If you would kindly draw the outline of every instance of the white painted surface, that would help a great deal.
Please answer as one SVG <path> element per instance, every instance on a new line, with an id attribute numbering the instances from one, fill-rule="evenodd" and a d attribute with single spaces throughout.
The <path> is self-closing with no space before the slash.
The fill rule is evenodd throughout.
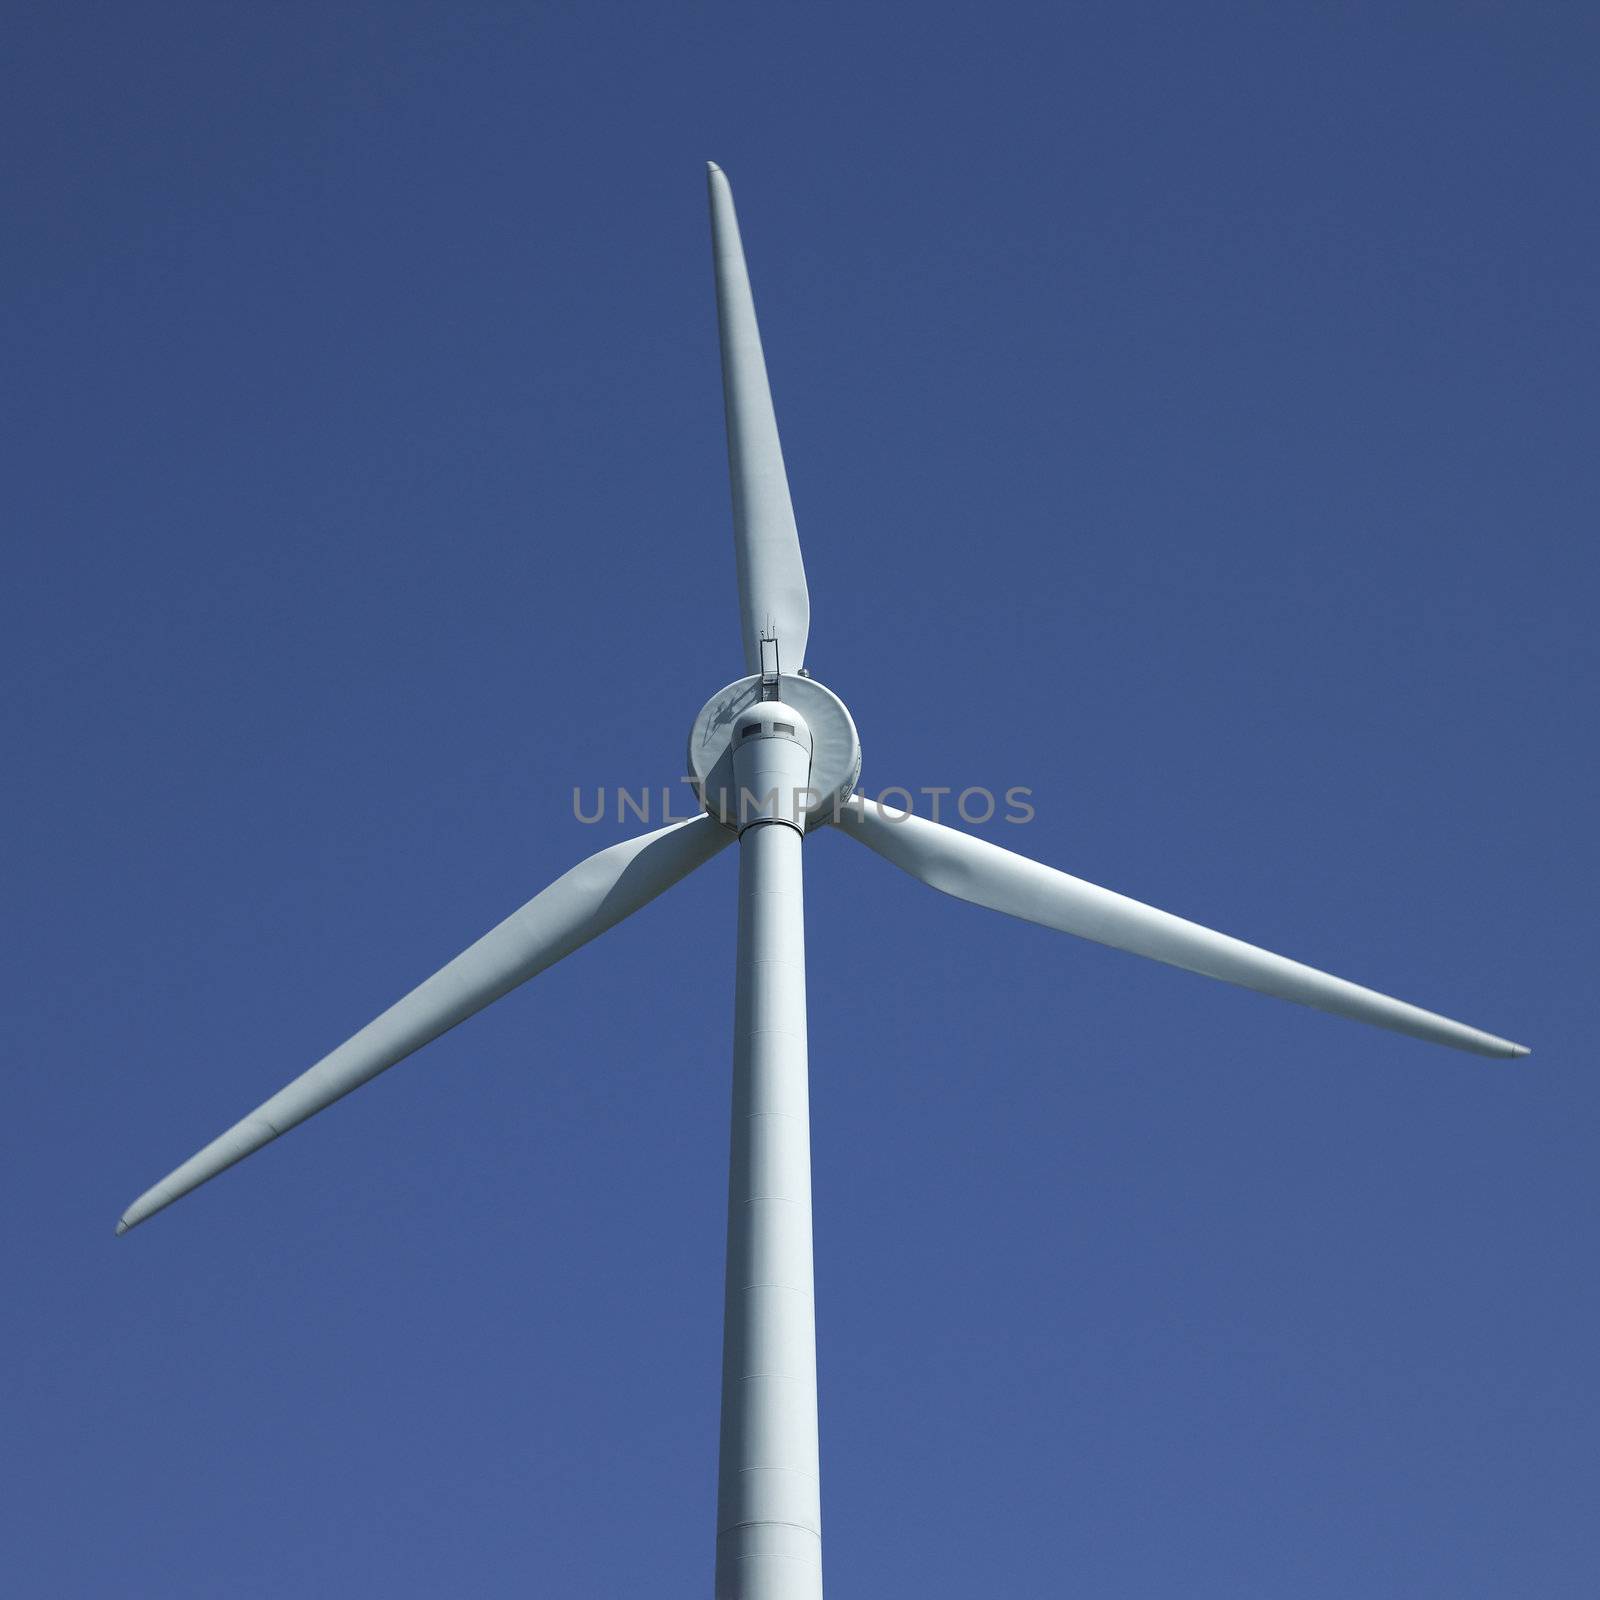
<path id="1" fill-rule="evenodd" d="M 1076 878 L 971 835 L 869 800 L 842 813 L 841 828 L 912 876 L 954 897 L 1125 951 L 1334 1014 L 1485 1056 L 1514 1057 L 1529 1054 L 1527 1048 L 1331 975 Z"/>
<path id="2" fill-rule="evenodd" d="M 739 831 L 761 822 L 782 823 L 803 833 L 811 798 L 810 782 L 812 737 L 806 719 L 791 705 L 774 700 L 756 702 L 742 712 L 732 726 L 732 759 L 735 793 L 734 823 Z"/>
<path id="3" fill-rule="evenodd" d="M 715 164 L 707 164 L 740 607 L 746 667 L 752 674 L 761 671 L 760 640 L 765 630 L 778 639 L 780 671 L 796 674 L 804 663 L 809 626 L 809 596 L 747 268 L 728 178 Z"/>
<path id="4" fill-rule="evenodd" d="M 805 718 L 812 740 L 810 783 L 818 799 L 806 818 L 810 827 L 832 819 L 835 810 L 851 795 L 860 772 L 861 748 L 854 721 L 840 697 L 815 679 L 784 674 L 778 681 L 782 702 L 792 706 Z M 688 740 L 687 768 L 709 814 L 734 822 L 737 812 L 732 761 L 736 726 L 742 714 L 760 702 L 760 675 L 751 675 L 726 685 L 708 700 L 695 719 Z"/>
<path id="5" fill-rule="evenodd" d="M 716 1576 L 716 1600 L 819 1600 L 822 1590 L 802 882 L 802 834 L 783 823 L 765 822 L 748 827 L 740 838 L 740 885 Z"/>
<path id="6" fill-rule="evenodd" d="M 698 817 L 607 848 L 577 865 L 347 1041 L 139 1197 L 118 1222 L 119 1235 L 366 1082 L 628 916 L 722 849 L 731 835 L 708 817 Z"/>

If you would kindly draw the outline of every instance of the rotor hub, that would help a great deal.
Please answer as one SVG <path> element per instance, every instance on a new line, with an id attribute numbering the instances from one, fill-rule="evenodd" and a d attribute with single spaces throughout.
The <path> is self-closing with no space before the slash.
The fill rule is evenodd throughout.
<path id="1" fill-rule="evenodd" d="M 688 773 L 707 812 L 735 832 L 759 822 L 783 822 L 802 830 L 833 821 L 853 791 L 860 772 L 861 750 L 855 724 L 842 700 L 813 678 L 783 674 L 763 692 L 763 675 L 754 673 L 729 684 L 711 697 L 695 719 L 688 741 Z"/>

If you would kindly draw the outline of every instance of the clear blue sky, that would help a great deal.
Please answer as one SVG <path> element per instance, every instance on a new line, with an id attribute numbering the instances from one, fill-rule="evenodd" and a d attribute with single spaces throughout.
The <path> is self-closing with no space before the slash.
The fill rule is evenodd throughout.
<path id="1" fill-rule="evenodd" d="M 1171 972 L 942 899 L 830 833 L 807 846 L 826 1558 L 831 1596 L 1588 1600 L 1597 1572 L 1595 935 L 1598 23 L 1583 5 L 602 6 L 221 4 L 38 7 L 10 18 L 3 75 L 5 852 L 4 1565 L 19 1597 L 702 1596 L 710 1593 L 736 863 L 726 856 L 622 928 L 122 1242 L 111 1229 L 131 1197 L 620 828 L 575 823 L 572 784 L 671 782 L 694 710 L 740 669 L 702 163 L 720 161 L 738 193 L 812 586 L 812 668 L 854 708 L 868 784 L 1029 784 L 1039 815 L 1004 839 L 1055 865 L 1535 1046 L 1521 1066 L 1462 1056 Z"/>

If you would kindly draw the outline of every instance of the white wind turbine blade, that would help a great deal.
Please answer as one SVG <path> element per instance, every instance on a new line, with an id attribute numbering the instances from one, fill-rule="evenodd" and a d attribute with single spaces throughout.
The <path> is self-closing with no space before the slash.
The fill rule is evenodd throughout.
<path id="1" fill-rule="evenodd" d="M 796 674 L 804 662 L 809 626 L 809 596 L 753 300 L 731 189 L 724 173 L 713 163 L 707 163 L 742 632 L 748 673 L 762 672 L 761 638 L 776 636 L 782 673 Z"/>
<path id="2" fill-rule="evenodd" d="M 578 864 L 372 1022 L 139 1197 L 122 1216 L 116 1230 L 119 1235 L 377 1075 L 627 917 L 731 843 L 734 835 L 706 815 L 611 846 Z"/>
<path id="3" fill-rule="evenodd" d="M 1154 960 L 1348 1018 L 1486 1056 L 1522 1057 L 1527 1048 L 1280 956 L 1092 884 L 950 827 L 867 800 L 861 808 L 845 807 L 840 818 L 842 829 L 912 876 L 956 898 Z"/>

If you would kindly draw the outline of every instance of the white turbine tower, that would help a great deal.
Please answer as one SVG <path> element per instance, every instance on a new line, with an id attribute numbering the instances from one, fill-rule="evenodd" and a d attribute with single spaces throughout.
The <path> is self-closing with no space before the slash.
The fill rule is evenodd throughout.
<path id="1" fill-rule="evenodd" d="M 727 177 L 711 164 L 709 183 L 745 675 L 715 694 L 690 731 L 689 764 L 707 813 L 603 850 L 577 865 L 355 1035 L 142 1195 L 120 1218 L 119 1235 L 365 1082 L 624 919 L 737 839 L 740 859 L 731 1147 L 715 1593 L 722 1600 L 815 1600 L 822 1594 L 802 884 L 803 837 L 832 824 L 917 879 L 960 899 L 1139 955 L 1339 1015 L 1491 1057 L 1522 1057 L 1526 1048 L 1303 965 L 1083 881 L 975 837 L 873 802 L 851 804 L 861 760 L 855 727 L 842 701 L 803 672 L 809 624 L 808 592 L 740 236 Z"/>

